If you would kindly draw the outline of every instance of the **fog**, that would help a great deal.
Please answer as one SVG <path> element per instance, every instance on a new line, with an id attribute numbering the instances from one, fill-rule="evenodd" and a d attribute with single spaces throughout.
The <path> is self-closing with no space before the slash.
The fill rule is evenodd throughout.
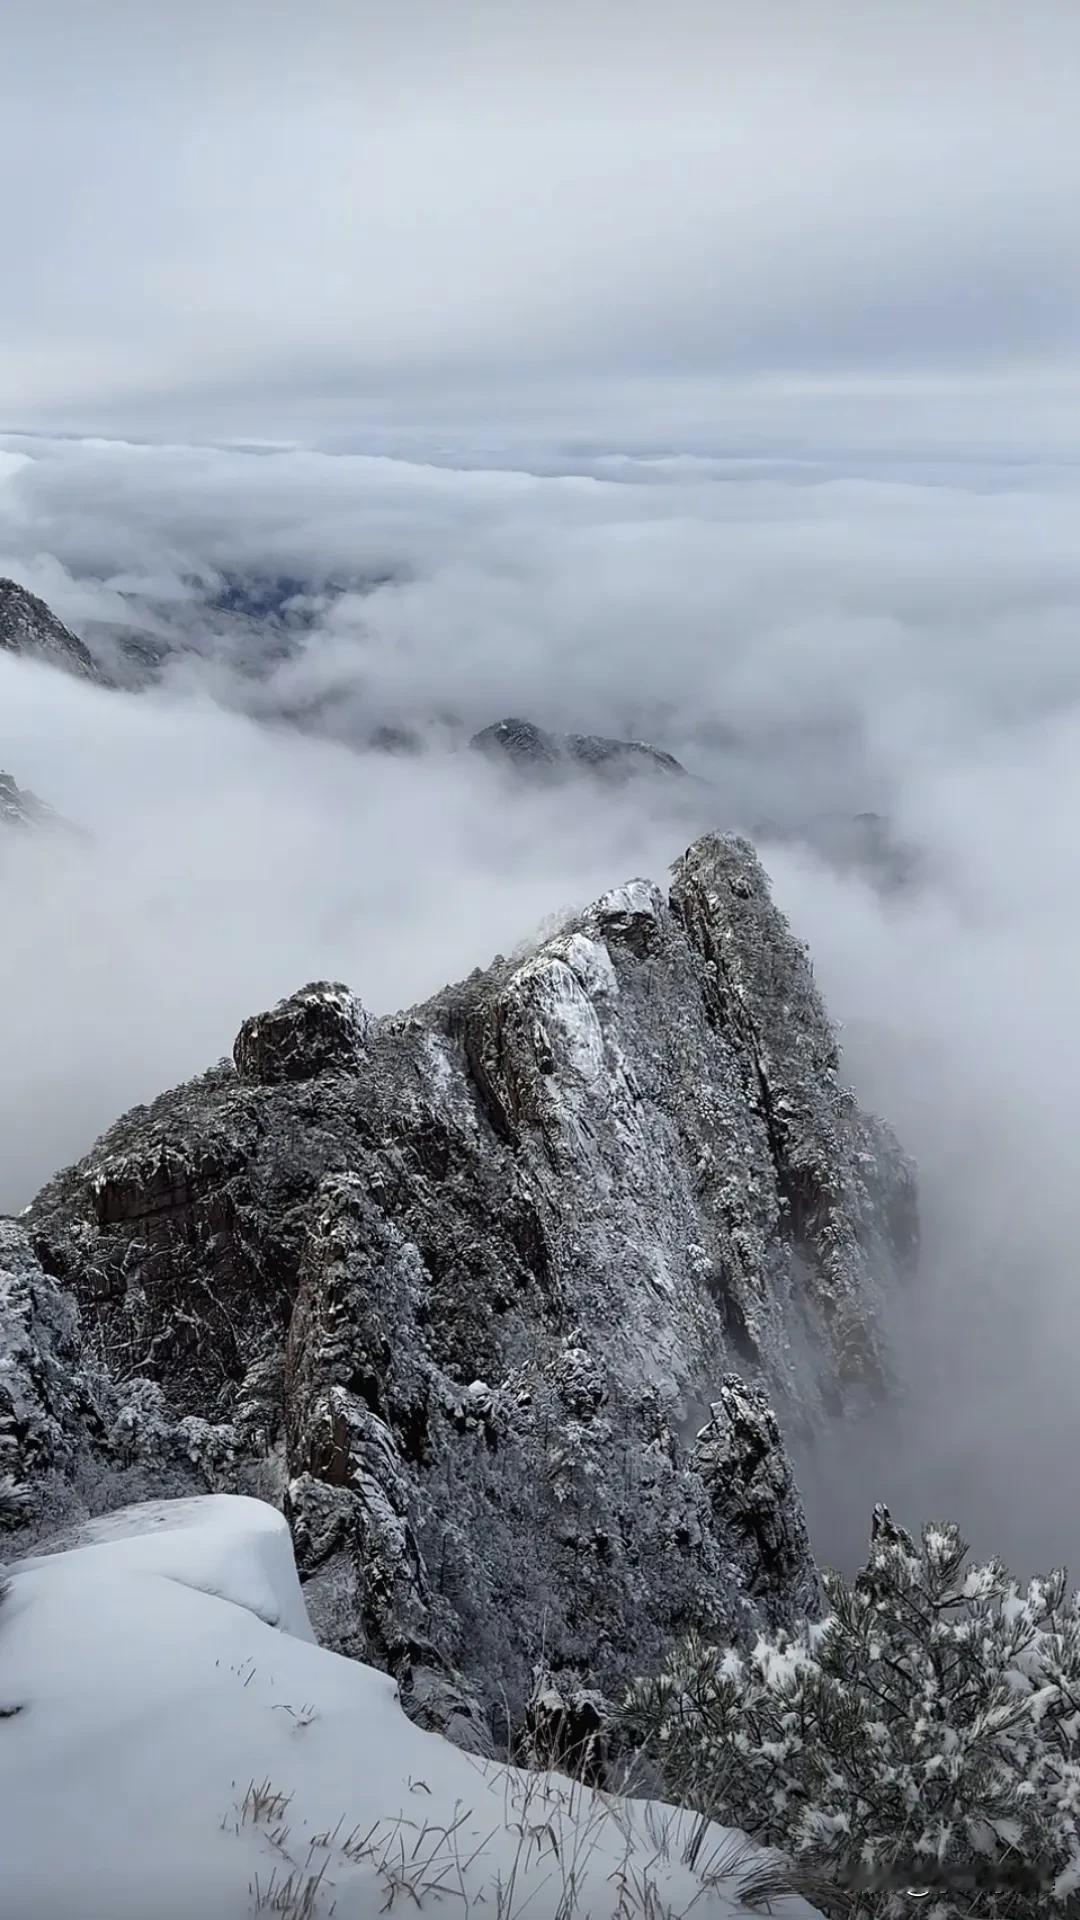
<path id="1" fill-rule="evenodd" d="M 888 1116 L 921 1167 L 925 1270 L 895 1316 L 903 1385 L 893 1414 L 803 1466 L 820 1552 L 852 1560 L 873 1498 L 890 1497 L 909 1520 L 944 1513 L 1023 1565 L 1079 1554 L 1068 1470 L 1080 1432 L 1071 1372 L 1080 1319 L 1075 1269 L 1080 1051 L 1074 1007 L 1080 885 L 1080 550 L 1076 475 L 1060 461 L 1001 464 L 965 447 L 928 475 L 895 449 L 885 474 L 855 456 L 814 461 L 590 455 L 565 474 L 361 456 L 9 439 L 0 453 L 0 572 L 14 573 L 121 662 L 123 635 L 151 629 L 173 649 L 160 682 L 139 691 L 94 689 L 48 668 L 0 655 L 0 763 L 92 837 L 5 837 L 0 951 L 2 1195 L 13 1209 L 123 1109 L 227 1053 L 240 1019 L 311 977 L 344 977 L 376 1011 L 410 1003 L 634 873 L 656 875 L 705 826 L 765 827 L 761 845 L 778 899 L 810 947 L 860 1098 Z M 644 736 L 679 755 L 698 781 L 534 790 L 512 784 L 466 748 L 469 731 L 512 711 L 552 725 Z M 877 808 L 913 864 L 902 887 L 831 864 L 814 850 L 819 822 Z M 220 589 L 290 581 L 286 609 L 255 619 Z M 418 750 L 392 755 L 362 747 L 375 725 L 411 724 Z"/>
<path id="2" fill-rule="evenodd" d="M 891 1415 L 876 1415 L 855 1438 L 838 1435 L 804 1471 L 819 1554 L 851 1564 L 865 1540 L 868 1506 L 883 1496 L 908 1518 L 947 1514 L 957 1519 L 981 1550 L 1002 1552 L 1021 1568 L 1080 1558 L 1071 1466 L 1080 1438 L 1074 1371 L 1078 1326 L 1075 1207 L 1080 1151 L 1074 1108 L 1080 1053 L 1074 998 L 1079 868 L 1075 825 L 1080 804 L 1080 718 L 1072 711 L 973 755 L 966 766 L 913 781 L 902 802 L 905 825 L 933 846 L 942 884 L 888 906 L 811 864 L 776 851 L 769 857 L 777 895 L 810 945 L 826 999 L 845 1020 L 845 1068 L 865 1101 L 887 1115 L 919 1163 L 924 1238 L 921 1281 L 908 1300 L 894 1301 L 893 1328 L 904 1386 Z"/>
<path id="3" fill-rule="evenodd" d="M 563 790 L 518 799 L 476 755 L 369 756 L 263 728 L 196 695 L 134 697 L 96 690 L 0 656 L 3 762 L 18 742 L 18 778 L 93 836 L 90 841 L 6 833 L 0 863 L 6 908 L 0 968 L 4 1034 L 0 1135 L 4 1142 L 0 1205 L 23 1205 L 50 1171 L 85 1150 L 110 1118 L 227 1053 L 241 1019 L 313 978 L 343 978 L 379 1013 L 406 1006 L 524 940 L 641 864 L 661 872 L 676 843 L 671 828 L 630 815 L 614 796 L 593 798 L 589 831 L 582 832 L 579 795 Z"/>

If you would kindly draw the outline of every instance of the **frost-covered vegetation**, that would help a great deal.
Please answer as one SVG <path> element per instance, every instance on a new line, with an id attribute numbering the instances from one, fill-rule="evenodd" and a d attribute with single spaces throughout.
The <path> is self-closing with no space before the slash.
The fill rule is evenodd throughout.
<path id="1" fill-rule="evenodd" d="M 819 1906 L 855 1920 L 895 1920 L 918 1913 L 939 1920 L 1041 1920 L 1080 1912 L 1080 1596 L 1068 1592 L 1063 1571 L 1021 1586 L 997 1560 L 974 1566 L 954 1525 L 926 1527 L 918 1544 L 880 1508 L 875 1510 L 869 1563 L 854 1581 L 826 1575 L 827 1614 L 797 1631 L 761 1635 L 750 1650 L 686 1641 L 659 1675 L 637 1684 L 628 1703 L 628 1722 L 656 1765 L 665 1794 L 738 1826 L 785 1851 L 804 1872 Z"/>

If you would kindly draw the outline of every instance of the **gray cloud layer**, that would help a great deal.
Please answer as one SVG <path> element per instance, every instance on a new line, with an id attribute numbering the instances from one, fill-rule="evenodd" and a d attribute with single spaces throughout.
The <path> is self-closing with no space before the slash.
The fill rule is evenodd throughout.
<path id="1" fill-rule="evenodd" d="M 847 0 L 595 0 L 597 4 L 343 0 L 196 0 L 147 8 L 126 0 L 14 0 L 7 10 L 0 94 L 0 161 L 9 184 L 0 221 L 6 297 L 0 422 L 228 434 L 332 435 L 394 408 L 436 411 L 498 377 L 510 397 L 554 379 L 687 375 L 723 384 L 753 374 L 920 376 L 1050 364 L 1064 381 L 1075 379 L 1080 268 L 1073 240 L 1080 175 L 1080 13 L 1053 0 L 913 0 L 894 8 Z"/>

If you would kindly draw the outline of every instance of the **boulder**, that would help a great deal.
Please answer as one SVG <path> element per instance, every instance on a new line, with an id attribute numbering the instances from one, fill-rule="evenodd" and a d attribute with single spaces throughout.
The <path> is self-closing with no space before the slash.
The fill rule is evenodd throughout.
<path id="1" fill-rule="evenodd" d="M 311 1079 L 328 1072 L 356 1073 L 369 1026 L 369 1019 L 356 997 L 341 983 L 315 982 L 279 1002 L 273 1010 L 253 1017 L 242 1025 L 234 1045 L 233 1056 L 238 1074 L 247 1080 L 269 1084 L 279 1081 Z"/>

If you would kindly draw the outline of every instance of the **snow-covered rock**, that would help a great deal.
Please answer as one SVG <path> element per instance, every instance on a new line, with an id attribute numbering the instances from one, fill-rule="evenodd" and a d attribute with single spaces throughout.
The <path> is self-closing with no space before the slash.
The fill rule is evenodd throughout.
<path id="1" fill-rule="evenodd" d="M 811 1426 L 881 1391 L 888 1367 L 877 1326 L 880 1289 L 900 1282 L 915 1250 L 912 1172 L 886 1128 L 861 1113 L 839 1078 L 836 1042 L 801 946 L 770 901 L 766 879 L 747 842 L 711 835 L 678 862 L 669 895 L 643 880 L 613 890 L 526 957 L 501 962 L 407 1014 L 370 1021 L 343 987 L 311 987 L 243 1028 L 235 1059 L 129 1115 L 37 1199 L 25 1222 L 38 1259 L 76 1293 L 95 1352 L 127 1387 L 122 1430 L 173 1458 L 185 1434 L 189 1468 L 217 1485 L 282 1484 L 312 1616 L 321 1640 L 395 1673 L 414 1711 L 479 1748 L 521 1726 L 539 1665 L 604 1695 L 657 1664 L 682 1632 L 782 1622 L 804 1609 L 814 1578 L 796 1489 L 772 1415 Z"/>
<path id="2" fill-rule="evenodd" d="M 268 1451 L 256 1397 L 237 1409 L 235 1422 L 213 1424 L 195 1414 L 173 1414 L 160 1384 L 141 1376 L 111 1379 L 89 1347 L 77 1301 L 38 1261 L 20 1221 L 0 1216 L 0 1547 L 16 1552 L 57 1526 L 73 1524 L 149 1494 L 167 1496 L 222 1484 L 260 1491 L 275 1484 L 275 1474 L 257 1456 Z"/>
<path id="3" fill-rule="evenodd" d="M 94 1523 L 12 1568 L 0 1609 L 0 1851 L 3 1911 L 24 1920 L 192 1920 L 238 1920 L 273 1911 L 305 1920 L 365 1920 L 390 1909 L 528 1916 L 528 1920 L 614 1920 L 631 1912 L 694 1914 L 713 1920 L 748 1914 L 739 1892 L 759 1856 L 738 1837 L 656 1804 L 597 1795 L 557 1774 L 528 1774 L 469 1756 L 405 1719 L 390 1679 L 313 1644 L 284 1523 L 272 1508 L 245 1498 L 210 1498 L 142 1506 Z M 769 1904 L 774 1917 L 808 1920 L 810 1908 L 790 1896 Z"/>
<path id="4" fill-rule="evenodd" d="M 734 1375 L 721 1382 L 719 1399 L 711 1408 L 709 1421 L 698 1434 L 690 1457 L 706 1488 L 718 1526 L 735 1541 L 742 1543 L 745 1588 L 767 1619 L 789 1617 L 793 1610 L 809 1617 L 817 1611 L 820 1597 L 800 1504 L 774 1412 L 762 1390 Z"/>
<path id="5" fill-rule="evenodd" d="M 270 1011 L 250 1018 L 241 1028 L 233 1048 L 235 1066 L 242 1078 L 269 1083 L 289 1079 L 309 1079 L 331 1070 L 356 1073 L 370 1020 L 351 991 L 340 983 L 317 982 L 308 985 Z"/>
<path id="6" fill-rule="evenodd" d="M 84 678 L 101 681 L 105 678 L 85 644 L 63 624 L 42 599 L 11 579 L 0 577 L 0 649 L 36 658 Z"/>

